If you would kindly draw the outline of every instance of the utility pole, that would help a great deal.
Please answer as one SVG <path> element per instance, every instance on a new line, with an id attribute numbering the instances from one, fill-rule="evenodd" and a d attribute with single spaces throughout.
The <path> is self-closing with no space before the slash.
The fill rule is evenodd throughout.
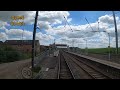
<path id="1" fill-rule="evenodd" d="M 54 51 L 56 49 L 55 40 L 54 38 Z"/>
<path id="2" fill-rule="evenodd" d="M 80 44 L 78 44 L 78 53 L 80 50 Z"/>
<path id="3" fill-rule="evenodd" d="M 73 39 L 72 42 L 72 47 L 73 49 L 72 49 L 74 53 L 74 41 Z"/>
<path id="4" fill-rule="evenodd" d="M 54 56 L 55 48 L 55 40 L 54 38 L 53 47 L 53 54 Z"/>
<path id="5" fill-rule="evenodd" d="M 86 49 L 85 47 L 86 54 L 87 56 L 88 52 L 87 41 L 87 39 L 83 39 L 86 41 Z"/>
<path id="6" fill-rule="evenodd" d="M 34 66 L 34 62 L 35 50 L 35 42 L 36 30 L 37 23 L 38 15 L 38 11 L 36 11 L 35 19 L 34 28 L 33 34 L 32 47 L 32 69 Z"/>
<path id="7" fill-rule="evenodd" d="M 99 30 L 99 21 L 98 23 L 98 32 Z"/>
<path id="8" fill-rule="evenodd" d="M 54 40 L 54 45 L 55 43 L 55 38 Z"/>
<path id="9" fill-rule="evenodd" d="M 110 34 L 108 32 L 109 40 L 109 61 L 111 57 L 110 52 Z"/>
<path id="10" fill-rule="evenodd" d="M 86 41 L 86 56 L 88 53 L 87 42 L 87 38 Z"/>
<path id="11" fill-rule="evenodd" d="M 113 12 L 113 16 L 114 20 L 115 30 L 116 42 L 116 54 L 118 54 L 118 37 L 117 28 L 115 15 L 114 11 L 111 12 Z"/>

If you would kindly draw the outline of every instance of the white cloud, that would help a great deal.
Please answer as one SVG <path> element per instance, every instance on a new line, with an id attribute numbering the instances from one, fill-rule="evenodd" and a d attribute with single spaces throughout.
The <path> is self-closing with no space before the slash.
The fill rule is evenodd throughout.
<path id="1" fill-rule="evenodd" d="M 21 29 L 9 29 L 11 30 L 6 30 L 6 34 L 8 35 L 15 36 L 21 36 L 23 32 L 23 30 Z"/>
<path id="2" fill-rule="evenodd" d="M 54 35 L 55 36 L 57 37 L 56 42 L 59 43 L 67 43 L 70 45 L 72 45 L 72 40 L 74 39 L 75 43 L 74 41 L 75 46 L 78 46 L 79 42 L 80 43 L 83 45 L 80 45 L 85 47 L 85 42 L 84 38 L 86 38 L 88 39 L 88 43 L 89 47 L 104 47 L 108 46 L 108 35 L 105 33 L 93 33 L 91 28 L 88 24 L 80 25 L 70 23 L 70 27 L 68 26 L 69 25 L 64 26 L 65 22 L 63 15 L 66 17 L 68 22 L 69 22 L 74 18 L 69 18 L 70 14 L 68 11 L 39 11 L 38 21 L 38 25 L 40 28 L 41 29 L 45 29 L 46 33 L 47 34 L 40 33 L 42 32 L 36 33 L 36 39 L 40 40 L 41 44 L 45 44 L 47 45 L 55 39 Z M 11 30 L 6 29 L 6 26 L 9 24 L 6 22 L 10 21 L 10 16 L 15 15 L 24 15 L 25 17 L 25 23 L 29 24 L 33 24 L 34 23 L 35 11 L 0 11 L 0 16 L 2 21 L 0 23 L 0 29 L 1 29 L 5 30 L 6 34 L 1 34 L 1 39 L 2 37 L 6 38 L 5 37 L 9 39 L 20 39 L 22 36 L 23 33 L 23 39 L 32 39 L 32 32 L 30 31 L 24 30 L 24 33 L 22 29 L 9 29 Z M 116 43 L 114 42 L 115 36 L 115 31 L 113 21 L 113 16 L 111 15 L 103 15 L 105 16 L 101 16 L 98 18 L 99 22 L 99 30 L 101 31 L 105 30 L 110 33 L 111 39 L 111 43 Z M 98 29 L 98 23 L 97 21 L 89 24 L 92 26 L 93 30 L 97 31 Z M 118 33 L 120 33 L 120 20 L 118 16 L 116 18 L 117 23 Z M 73 33 L 70 28 L 71 27 L 73 29 Z M 120 37 L 120 34 L 117 35 Z M 58 26 L 53 26 L 56 25 Z M 115 46 L 114 44 L 113 46 Z M 75 31 L 76 30 L 78 31 Z"/>
<path id="3" fill-rule="evenodd" d="M 107 15 L 99 17 L 99 29 L 101 33 L 97 32 L 98 33 L 91 32 L 92 30 L 90 26 L 88 24 L 82 25 L 69 25 L 71 26 L 69 27 L 67 24 L 64 28 L 64 25 L 63 25 L 56 27 L 55 27 L 51 29 L 46 30 L 47 34 L 54 35 L 61 37 L 63 38 L 58 39 L 59 42 L 66 43 L 66 39 L 67 40 L 71 43 L 73 42 L 69 40 L 71 39 L 72 40 L 74 38 L 76 38 L 75 43 L 78 44 L 77 42 L 79 42 L 79 39 L 80 41 L 80 42 L 84 42 L 86 41 L 82 41 L 80 39 L 83 38 L 88 38 L 91 40 L 87 43 L 90 44 L 90 47 L 107 47 L 109 42 L 108 41 L 108 34 L 104 32 L 101 32 L 105 30 L 110 33 L 110 37 L 113 38 L 115 37 L 115 32 L 114 25 L 112 21 L 113 19 L 114 18 L 110 15 Z M 93 30 L 97 31 L 98 29 L 98 23 L 97 21 L 93 23 L 90 23 L 91 27 L 92 26 Z M 120 36 L 120 22 L 119 17 L 116 17 L 118 30 L 118 36 Z M 73 29 L 73 33 L 70 29 L 70 27 Z M 112 41 L 111 39 L 111 43 L 114 43 L 116 42 L 112 42 Z M 65 40 L 64 37 L 67 37 Z M 95 45 L 93 44 L 96 43 Z M 111 24 L 112 24 L 113 24 L 112 26 Z M 78 31 L 75 31 L 76 30 Z M 84 44 L 85 46 L 85 43 Z"/>
<path id="4" fill-rule="evenodd" d="M 42 29 L 47 29 L 51 28 L 50 23 L 49 22 L 39 21 L 38 24 L 39 28 Z"/>
<path id="5" fill-rule="evenodd" d="M 13 40 L 18 39 L 16 40 L 29 39 L 27 40 L 31 39 L 30 40 L 32 39 L 32 34 L 34 34 L 30 31 L 19 29 L 8 29 L 10 30 L 6 29 L 5 32 L 5 33 L 8 37 L 8 41 L 9 40 L 15 39 Z"/>
<path id="6" fill-rule="evenodd" d="M 50 35 L 44 34 L 41 33 L 41 32 L 37 32 L 39 33 L 36 33 L 36 40 L 41 40 L 39 41 L 41 45 L 48 45 L 52 43 L 54 39 L 54 37 Z"/>
<path id="7" fill-rule="evenodd" d="M 2 30 L 6 30 L 6 26 L 10 26 L 7 22 L 1 21 L 0 22 L 0 29 Z"/>
<path id="8" fill-rule="evenodd" d="M 41 32 L 37 32 L 39 33 L 36 33 L 36 39 L 43 40 L 47 41 L 55 39 L 50 35 L 44 34 L 41 33 Z"/>
<path id="9" fill-rule="evenodd" d="M 48 27 L 47 27 L 49 23 L 50 24 L 52 25 L 57 24 L 61 24 L 64 20 L 63 14 L 66 18 L 67 18 L 69 22 L 73 19 L 67 17 L 70 15 L 68 11 L 39 11 L 38 20 L 38 22 L 44 22 L 40 25 L 44 25 L 40 27 L 45 27 L 50 28 Z M 0 19 L 5 22 L 9 22 L 12 21 L 11 16 L 24 16 L 24 22 L 27 24 L 34 24 L 35 16 L 35 11 L 0 11 L 0 16 L 1 18 Z M 46 24 L 47 26 L 45 26 Z"/>
<path id="10" fill-rule="evenodd" d="M 112 15 L 106 15 L 99 17 L 99 21 L 104 23 L 113 24 L 114 24 L 114 20 Z M 119 22 L 118 19 L 119 21 L 119 17 L 116 17 L 116 21 Z"/>
<path id="11" fill-rule="evenodd" d="M 39 20 L 42 21 L 47 21 L 52 24 L 63 23 L 61 22 L 65 20 L 64 19 L 63 14 L 66 18 L 70 15 L 68 11 L 42 11 L 40 12 L 39 13 Z"/>
<path id="12" fill-rule="evenodd" d="M 0 35 L 0 41 L 6 41 L 4 40 L 8 39 L 8 37 L 5 33 L 1 32 Z"/>
<path id="13" fill-rule="evenodd" d="M 3 32 L 1 33 L 0 34 L 0 41 L 11 40 L 23 40 L 21 39 L 26 40 L 32 40 L 33 34 L 33 32 L 25 30 L 24 31 L 21 29 L 8 29 L 10 30 L 6 29 L 4 34 Z M 45 45 L 49 45 L 54 39 L 54 37 L 50 35 L 44 34 L 40 33 L 42 32 L 37 32 L 39 33 L 36 33 L 36 40 L 40 40 L 40 44 Z M 22 36 L 23 34 L 23 38 Z"/>
<path id="14" fill-rule="evenodd" d="M 0 18 L 2 21 L 9 22 L 12 20 L 11 17 L 12 16 L 24 16 L 25 18 L 25 22 L 33 21 L 35 13 L 34 11 L 0 11 L 0 17 L 2 18 Z"/>

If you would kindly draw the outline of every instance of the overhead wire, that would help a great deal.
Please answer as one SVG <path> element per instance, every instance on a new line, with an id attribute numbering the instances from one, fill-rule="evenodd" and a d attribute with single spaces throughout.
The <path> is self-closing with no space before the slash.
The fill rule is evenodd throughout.
<path id="1" fill-rule="evenodd" d="M 85 19 L 90 26 L 93 31 L 94 31 L 87 19 L 85 16 Z"/>
<path id="2" fill-rule="evenodd" d="M 66 23 L 65 21 L 64 30 L 66 29 Z"/>
<path id="3" fill-rule="evenodd" d="M 65 19 L 68 25 L 72 31 L 73 33 L 73 30 L 70 26 L 70 25 L 64 15 L 63 16 Z"/>

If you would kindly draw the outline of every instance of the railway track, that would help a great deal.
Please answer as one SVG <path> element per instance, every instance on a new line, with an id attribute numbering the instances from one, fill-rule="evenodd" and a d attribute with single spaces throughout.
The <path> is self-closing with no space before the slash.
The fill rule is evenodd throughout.
<path id="1" fill-rule="evenodd" d="M 60 79 L 75 79 L 75 78 L 69 65 L 66 61 L 63 55 L 61 53 L 60 56 L 59 62 L 58 65 L 59 63 L 58 68 L 58 74 L 57 78 Z"/>
<path id="2" fill-rule="evenodd" d="M 93 79 L 112 79 L 110 77 L 95 69 L 86 63 L 81 60 L 79 60 L 81 59 L 72 55 L 68 55 L 67 53 L 63 53 L 68 57 L 70 58 L 68 59 L 71 59 L 78 67 L 79 65 L 79 69 L 80 68 L 86 72 L 86 74 L 87 74 Z"/>

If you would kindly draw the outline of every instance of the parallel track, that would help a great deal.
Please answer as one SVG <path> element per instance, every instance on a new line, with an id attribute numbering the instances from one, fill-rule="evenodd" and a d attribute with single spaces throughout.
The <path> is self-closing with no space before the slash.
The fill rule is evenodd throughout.
<path id="1" fill-rule="evenodd" d="M 69 54 L 65 53 L 67 57 L 69 57 L 75 64 L 76 62 L 76 66 L 77 65 L 83 70 L 90 76 L 94 79 L 112 79 L 110 77 L 106 75 L 95 69 L 86 63 L 82 61 L 78 58 L 72 55 L 67 55 Z"/>

